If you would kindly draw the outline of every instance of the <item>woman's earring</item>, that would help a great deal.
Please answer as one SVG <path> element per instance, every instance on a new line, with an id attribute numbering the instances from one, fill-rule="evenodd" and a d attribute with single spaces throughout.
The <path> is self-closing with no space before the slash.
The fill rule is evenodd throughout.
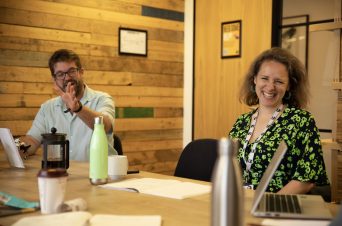
<path id="1" fill-rule="evenodd" d="M 292 96 L 290 91 L 286 91 L 284 96 L 283 99 L 288 100 L 286 101 L 290 100 L 291 96 Z"/>

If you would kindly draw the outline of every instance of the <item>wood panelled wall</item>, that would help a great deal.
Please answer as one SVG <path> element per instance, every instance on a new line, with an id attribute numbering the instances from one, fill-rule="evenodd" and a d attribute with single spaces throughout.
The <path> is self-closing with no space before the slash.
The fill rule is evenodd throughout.
<path id="1" fill-rule="evenodd" d="M 121 138 L 124 152 L 128 157 L 131 167 L 148 171 L 172 174 L 182 148 L 183 84 L 183 28 L 184 0 L 165 0 L 161 1 L 151 0 L 87 0 L 83 1 L 65 0 L 36 1 L 32 0 L 0 0 L 0 127 L 9 127 L 14 135 L 24 135 L 29 128 L 41 104 L 48 99 L 54 96 L 48 64 L 48 60 L 52 52 L 61 48 L 71 49 L 80 55 L 85 69 L 85 82 L 92 88 L 106 92 L 114 97 L 116 108 L 115 132 Z M 148 57 L 143 57 L 118 55 L 118 28 L 120 27 L 148 30 Z M 164 17 L 175 14 L 178 19 Z"/>
<path id="2" fill-rule="evenodd" d="M 195 53 L 195 81 L 194 134 L 195 138 L 219 138 L 227 135 L 236 119 L 240 114 L 247 111 L 247 107 L 239 102 L 238 92 L 244 75 L 253 59 L 261 52 L 271 46 L 272 0 L 220 0 L 214 1 L 196 0 Z M 221 23 L 236 20 L 242 20 L 242 55 L 238 58 L 231 58 L 221 59 Z"/>

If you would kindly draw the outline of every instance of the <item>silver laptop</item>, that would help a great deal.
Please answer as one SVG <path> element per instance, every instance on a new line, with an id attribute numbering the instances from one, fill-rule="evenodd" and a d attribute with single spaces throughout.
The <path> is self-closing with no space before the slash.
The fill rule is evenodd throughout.
<path id="1" fill-rule="evenodd" d="M 286 152 L 287 147 L 284 141 L 281 142 L 271 161 L 260 182 L 255 192 L 254 199 L 252 204 L 251 215 L 258 217 L 270 217 L 289 218 L 312 219 L 331 219 L 332 217 L 331 213 L 324 207 L 325 205 L 324 201 L 321 196 L 317 195 L 283 195 L 272 193 L 265 192 L 271 179 L 272 179 L 274 173 L 278 167 Z"/>

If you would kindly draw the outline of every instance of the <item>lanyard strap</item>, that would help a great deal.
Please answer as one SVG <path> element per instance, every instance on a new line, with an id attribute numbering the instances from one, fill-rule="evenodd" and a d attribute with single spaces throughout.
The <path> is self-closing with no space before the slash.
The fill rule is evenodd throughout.
<path id="1" fill-rule="evenodd" d="M 270 126 L 274 123 L 277 118 L 282 110 L 283 110 L 284 106 L 282 103 L 275 111 L 272 116 L 262 133 L 259 136 L 254 143 L 249 154 L 248 155 L 248 159 L 246 162 L 245 155 L 245 151 L 250 140 L 254 131 L 258 116 L 259 112 L 259 110 L 258 110 L 252 115 L 252 119 L 250 128 L 246 137 L 244 146 L 242 152 L 243 150 L 242 156 L 244 161 L 246 165 L 246 168 L 247 174 L 250 170 L 254 159 L 254 155 L 256 151 L 256 147 L 258 143 L 262 137 L 266 132 Z"/>

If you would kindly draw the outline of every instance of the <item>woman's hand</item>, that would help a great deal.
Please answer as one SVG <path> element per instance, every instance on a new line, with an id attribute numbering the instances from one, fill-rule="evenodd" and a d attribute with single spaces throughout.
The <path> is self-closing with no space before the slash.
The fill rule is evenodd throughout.
<path id="1" fill-rule="evenodd" d="M 295 180 L 291 180 L 289 183 L 284 186 L 281 190 L 276 193 L 281 194 L 305 194 L 309 192 L 314 186 L 314 184 L 309 182 L 302 182 Z"/>

